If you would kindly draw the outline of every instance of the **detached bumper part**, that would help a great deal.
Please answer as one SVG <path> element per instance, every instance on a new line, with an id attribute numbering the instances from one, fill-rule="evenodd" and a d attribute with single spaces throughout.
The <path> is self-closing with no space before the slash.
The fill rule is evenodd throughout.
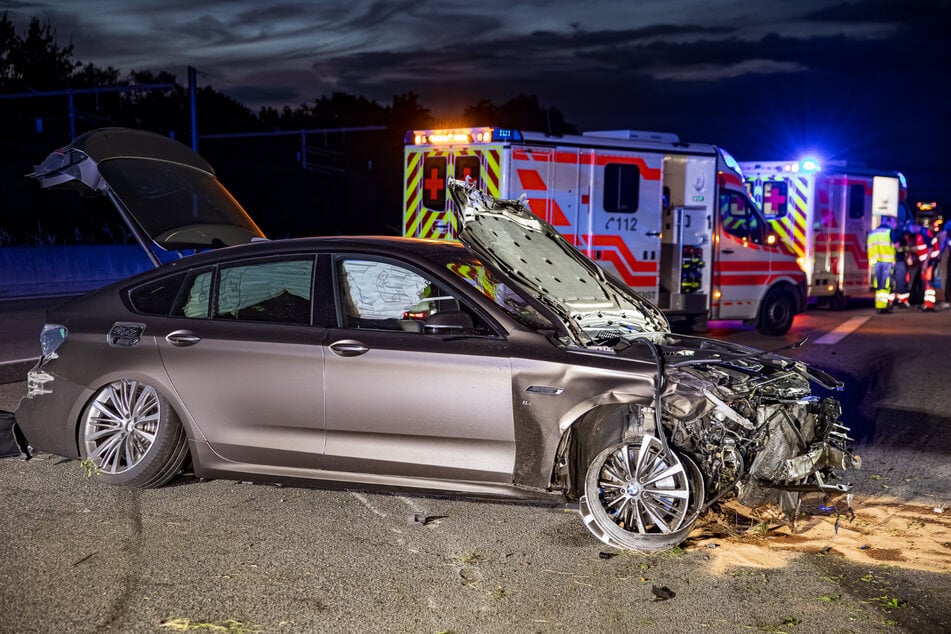
<path id="1" fill-rule="evenodd" d="M 32 456 L 28 442 L 22 432 L 16 424 L 16 420 L 13 413 L 0 410 L 0 458 L 21 456 L 28 461 Z"/>

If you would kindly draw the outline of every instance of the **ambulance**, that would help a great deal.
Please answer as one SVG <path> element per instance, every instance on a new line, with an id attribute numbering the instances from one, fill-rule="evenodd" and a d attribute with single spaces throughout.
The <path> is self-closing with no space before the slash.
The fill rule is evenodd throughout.
<path id="1" fill-rule="evenodd" d="M 895 216 L 902 227 L 911 218 L 907 205 L 907 184 L 901 172 L 875 170 L 852 166 L 844 162 L 821 163 L 813 157 L 795 161 L 753 161 L 740 163 L 749 191 L 780 239 L 800 257 L 807 276 L 809 301 L 839 309 L 844 308 L 851 298 L 871 298 L 874 294 L 871 285 L 872 269 L 867 256 L 867 235 L 880 225 L 882 216 Z"/>
<path id="2" fill-rule="evenodd" d="M 790 329 L 794 315 L 806 308 L 805 277 L 795 255 L 774 234 L 759 208 L 751 201 L 735 159 L 715 146 L 681 142 L 676 134 L 627 130 L 614 130 L 556 137 L 494 126 L 447 130 L 413 130 L 406 134 L 403 235 L 411 237 L 454 240 L 457 230 L 446 188 L 447 177 L 472 179 L 491 196 L 514 199 L 524 194 L 531 211 L 549 223 L 579 250 L 664 311 L 671 320 L 682 321 L 695 330 L 704 330 L 708 319 L 742 320 L 766 334 L 781 335 Z"/>

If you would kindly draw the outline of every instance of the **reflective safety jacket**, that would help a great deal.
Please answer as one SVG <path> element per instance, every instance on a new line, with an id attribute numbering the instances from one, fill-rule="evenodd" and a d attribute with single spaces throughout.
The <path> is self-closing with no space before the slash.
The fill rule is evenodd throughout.
<path id="1" fill-rule="evenodd" d="M 880 262 L 891 263 L 895 263 L 895 248 L 891 238 L 891 230 L 885 226 L 869 233 L 867 244 L 867 255 L 871 265 Z"/>
<path id="2" fill-rule="evenodd" d="M 930 249 L 928 243 L 925 238 L 920 232 L 916 236 L 916 244 L 915 246 L 917 257 L 920 263 L 924 264 L 929 258 Z"/>
<path id="3" fill-rule="evenodd" d="M 933 236 L 930 242 L 931 248 L 929 254 L 929 259 L 933 262 L 937 262 L 940 258 L 945 245 L 945 232 L 936 232 Z"/>

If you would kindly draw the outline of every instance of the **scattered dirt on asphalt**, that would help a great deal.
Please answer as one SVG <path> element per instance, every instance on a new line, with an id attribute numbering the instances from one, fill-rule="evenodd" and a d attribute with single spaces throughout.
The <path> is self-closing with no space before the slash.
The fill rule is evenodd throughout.
<path id="1" fill-rule="evenodd" d="M 838 555 L 856 563 L 881 564 L 922 571 L 951 573 L 951 510 L 879 497 L 866 500 L 853 499 L 851 513 L 846 501 L 841 499 L 826 507 L 803 505 L 803 511 L 793 525 L 788 524 L 777 510 L 750 510 L 733 501 L 723 505 L 719 512 L 708 514 L 691 534 L 685 550 L 706 550 L 710 558 L 711 572 L 718 574 L 735 567 L 778 568 L 785 566 L 792 558 L 805 553 Z"/>

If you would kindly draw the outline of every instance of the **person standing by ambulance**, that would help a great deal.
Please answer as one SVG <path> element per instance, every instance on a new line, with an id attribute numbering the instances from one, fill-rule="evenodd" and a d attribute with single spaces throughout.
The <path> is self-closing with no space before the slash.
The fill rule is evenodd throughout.
<path id="1" fill-rule="evenodd" d="M 934 282 L 934 276 L 936 272 L 937 259 L 940 253 L 936 248 L 935 234 L 931 230 L 927 223 L 922 223 L 917 239 L 916 247 L 921 268 L 921 276 L 923 291 L 923 301 L 921 311 L 934 312 L 936 303 L 936 290 Z"/>
<path id="2" fill-rule="evenodd" d="M 890 311 L 894 296 L 892 285 L 893 270 L 895 263 L 895 247 L 892 237 L 892 230 L 895 220 L 890 216 L 882 216 L 879 227 L 869 233 L 867 240 L 867 254 L 869 261 L 873 268 L 873 287 L 875 291 L 875 308 L 880 313 L 885 313 Z"/>
<path id="3" fill-rule="evenodd" d="M 919 269 L 915 244 L 916 240 L 914 224 L 906 222 L 903 228 L 894 230 L 893 237 L 896 250 L 896 262 L 894 270 L 895 288 L 895 303 L 899 308 L 906 309 L 910 308 L 911 289 L 915 281 Z"/>
<path id="4" fill-rule="evenodd" d="M 941 309 L 951 308 L 948 292 L 949 278 L 949 258 L 949 248 L 950 250 L 948 227 L 939 216 L 933 223 L 932 257 L 934 258 L 934 268 L 933 283 L 937 291 L 936 296 L 937 307 Z"/>

